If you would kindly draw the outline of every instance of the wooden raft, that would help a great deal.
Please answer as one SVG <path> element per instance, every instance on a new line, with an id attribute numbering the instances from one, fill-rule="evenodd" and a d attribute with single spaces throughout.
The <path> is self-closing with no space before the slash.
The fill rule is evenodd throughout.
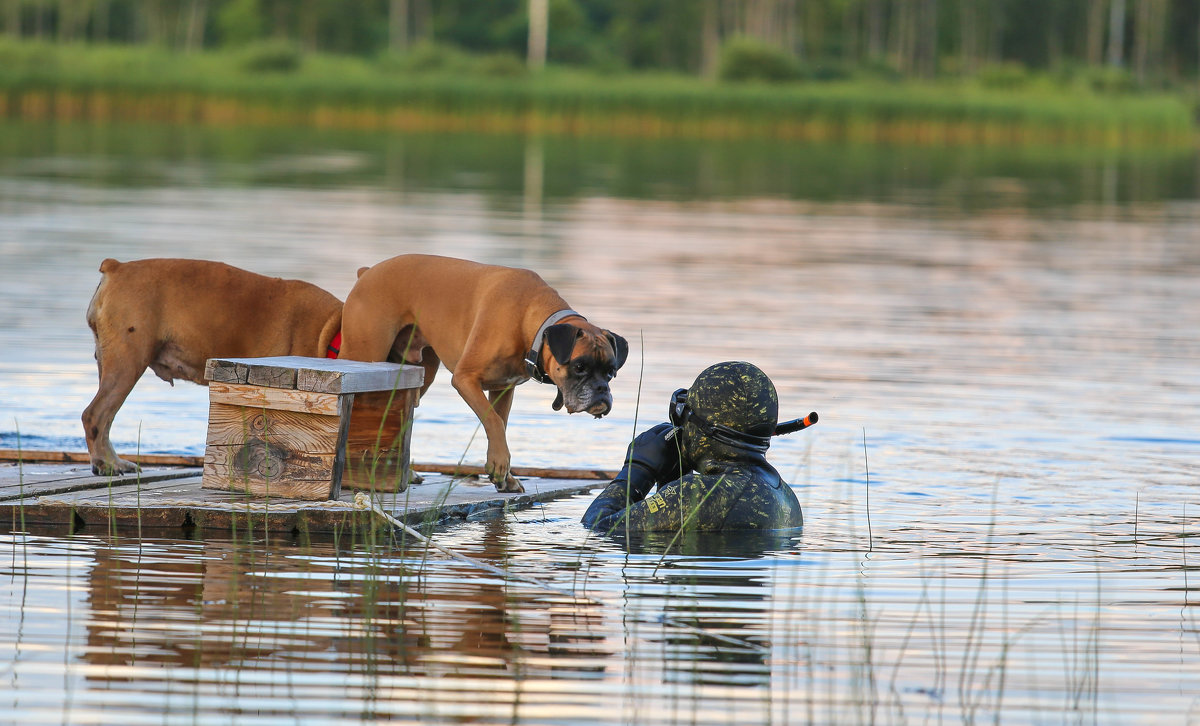
<path id="1" fill-rule="evenodd" d="M 201 469 L 145 465 L 140 473 L 117 477 L 92 476 L 86 454 L 79 454 L 80 463 L 63 463 L 61 454 L 53 463 L 27 463 L 31 460 L 51 458 L 28 451 L 14 458 L 25 463 L 6 462 L 0 449 L 0 533 L 24 531 L 53 535 L 68 532 L 110 533 L 116 531 L 166 537 L 223 538 L 269 532 L 292 536 L 329 535 L 386 527 L 386 523 L 369 510 L 354 509 L 354 492 L 346 489 L 337 501 L 315 501 L 273 497 L 266 499 L 242 493 L 201 488 Z M 526 493 L 500 493 L 484 478 L 457 479 L 443 474 L 426 473 L 423 483 L 411 485 L 404 493 L 375 494 L 374 501 L 392 516 L 412 524 L 497 517 L 547 501 L 582 493 L 598 486 L 596 479 L 526 478 Z"/>
<path id="2" fill-rule="evenodd" d="M 410 447 L 412 414 L 423 379 L 423 369 L 417 366 L 288 356 L 284 357 L 239 359 L 211 359 L 206 363 L 210 408 L 202 481 L 203 488 L 303 500 L 338 499 L 343 487 L 384 492 L 404 491 L 410 478 Z"/>

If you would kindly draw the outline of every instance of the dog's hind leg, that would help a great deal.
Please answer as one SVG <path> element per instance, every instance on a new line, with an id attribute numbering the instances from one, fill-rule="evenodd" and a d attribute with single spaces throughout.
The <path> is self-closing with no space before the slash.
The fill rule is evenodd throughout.
<path id="1" fill-rule="evenodd" d="M 145 369 L 145 365 L 139 366 L 106 366 L 100 362 L 100 382 L 97 394 L 81 415 L 93 472 L 98 475 L 119 475 L 138 471 L 138 466 L 132 462 L 119 458 L 110 441 L 110 430 L 117 411 L 124 402 Z"/>
<path id="2" fill-rule="evenodd" d="M 148 328 L 143 320 L 124 328 L 116 328 L 109 322 L 110 318 L 100 313 L 103 307 L 104 299 L 99 288 L 89 308 L 87 319 L 95 338 L 99 384 L 97 393 L 81 417 L 93 472 L 98 475 L 119 475 L 138 471 L 137 465 L 118 456 L 110 442 L 110 430 L 116 414 L 150 362 L 152 341 L 144 337 Z"/>

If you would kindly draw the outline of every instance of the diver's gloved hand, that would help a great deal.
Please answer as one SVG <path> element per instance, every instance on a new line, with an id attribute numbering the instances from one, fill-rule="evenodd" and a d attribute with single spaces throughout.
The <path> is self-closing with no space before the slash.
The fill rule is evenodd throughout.
<path id="1" fill-rule="evenodd" d="M 629 446 L 626 453 L 625 464 L 616 479 L 627 481 L 631 498 L 642 499 L 654 485 L 673 481 L 680 476 L 680 454 L 677 443 L 677 437 L 667 438 L 675 428 L 671 423 L 663 422 L 639 434 Z"/>

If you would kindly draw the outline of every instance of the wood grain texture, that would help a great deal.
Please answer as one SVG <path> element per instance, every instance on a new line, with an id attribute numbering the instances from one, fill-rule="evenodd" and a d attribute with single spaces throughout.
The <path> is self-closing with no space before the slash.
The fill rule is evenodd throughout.
<path id="1" fill-rule="evenodd" d="M 347 467 L 341 481 L 342 487 L 394 492 L 404 491 L 411 476 L 410 453 L 412 413 L 418 393 L 415 389 L 394 392 L 388 391 L 355 394 L 346 447 Z"/>
<path id="2" fill-rule="evenodd" d="M 290 451 L 259 439 L 248 439 L 239 445 L 209 446 L 206 451 L 202 482 L 202 488 L 243 492 L 254 495 L 309 500 L 329 500 L 333 491 L 332 473 L 335 455 L 332 451 L 324 454 Z"/>
<path id="3" fill-rule="evenodd" d="M 378 362 L 371 363 L 356 361 L 290 356 L 255 358 L 210 359 L 206 364 L 206 378 L 212 382 L 227 383 L 246 383 L 287 389 L 340 394 L 398 389 L 417 388 L 422 384 L 424 370 L 418 366 Z"/>
<path id="4" fill-rule="evenodd" d="M 211 402 L 210 407 L 206 445 L 231 445 L 249 438 L 265 440 L 291 451 L 312 452 L 334 452 L 337 445 L 339 417 L 281 410 L 256 408 Z"/>
<path id="5" fill-rule="evenodd" d="M 211 382 L 246 384 L 248 379 L 249 365 L 231 360 L 215 359 L 208 359 L 205 366 L 205 379 Z"/>
<path id="6" fill-rule="evenodd" d="M 296 388 L 302 390 L 343 394 L 350 393 L 385 391 L 418 388 L 422 385 L 424 370 L 418 366 L 383 363 L 364 363 L 352 361 L 340 361 L 341 368 L 329 370 L 306 368 L 298 370 Z"/>
<path id="7" fill-rule="evenodd" d="M 209 386 L 209 401 L 225 404 L 336 416 L 340 413 L 339 396 L 333 394 L 270 388 L 258 386 L 213 382 Z"/>
<path id="8" fill-rule="evenodd" d="M 246 381 L 248 385 L 264 386 L 273 388 L 296 389 L 297 370 L 293 368 L 265 365 L 250 364 Z"/>

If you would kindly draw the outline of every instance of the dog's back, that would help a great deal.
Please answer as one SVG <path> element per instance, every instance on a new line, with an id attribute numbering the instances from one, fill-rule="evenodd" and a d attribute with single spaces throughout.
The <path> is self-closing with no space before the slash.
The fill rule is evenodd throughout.
<path id="1" fill-rule="evenodd" d="M 107 439 L 113 417 L 147 367 L 168 382 L 187 380 L 202 384 L 205 362 L 212 357 L 322 356 L 341 324 L 341 302 L 325 291 L 307 282 L 268 277 L 217 262 L 185 259 L 150 259 L 127 262 L 107 259 L 100 264 L 101 280 L 88 306 L 87 321 L 94 334 L 100 379 L 98 394 L 82 415 L 94 471 L 132 471 L 134 466 L 118 459 Z"/>

